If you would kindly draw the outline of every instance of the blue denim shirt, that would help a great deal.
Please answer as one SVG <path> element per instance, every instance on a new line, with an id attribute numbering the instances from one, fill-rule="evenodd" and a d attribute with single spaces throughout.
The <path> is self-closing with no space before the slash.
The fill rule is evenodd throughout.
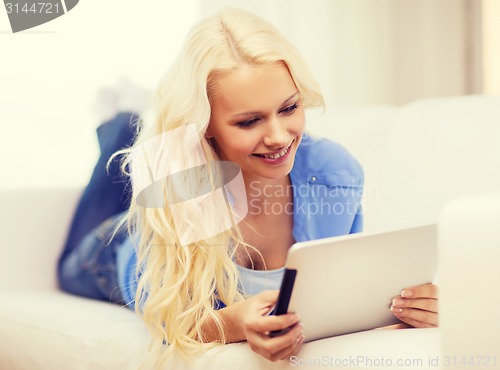
<path id="1" fill-rule="evenodd" d="M 340 145 L 327 139 L 317 139 L 305 134 L 295 156 L 295 162 L 290 174 L 293 191 L 293 221 L 293 237 L 298 242 L 348 234 L 362 231 L 363 219 L 361 203 L 364 179 L 362 168 L 355 158 L 344 148 Z M 132 238 L 127 239 L 118 251 L 117 260 L 118 281 L 125 301 L 132 309 L 137 287 L 136 269 L 137 259 Z M 279 288 L 282 277 L 283 269 L 276 270 L 270 275 L 273 281 L 262 282 L 261 273 L 250 270 L 242 272 L 240 267 L 243 290 L 250 286 L 252 290 L 245 293 L 256 294 L 264 289 Z M 225 306 L 221 304 L 217 308 Z"/>

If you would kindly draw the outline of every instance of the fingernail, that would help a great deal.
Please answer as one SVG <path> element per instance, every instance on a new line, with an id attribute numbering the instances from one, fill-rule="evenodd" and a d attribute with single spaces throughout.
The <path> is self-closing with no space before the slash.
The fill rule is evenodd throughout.
<path id="1" fill-rule="evenodd" d="M 304 337 L 306 336 L 302 335 L 297 338 L 297 342 L 300 342 L 304 340 L 306 338 Z"/>
<path id="2" fill-rule="evenodd" d="M 398 298 L 394 298 L 392 301 L 392 305 L 395 306 L 403 306 L 404 302 L 404 299 Z"/>
<path id="3" fill-rule="evenodd" d="M 391 305 L 390 309 L 393 313 L 398 314 L 402 312 L 402 308 L 398 308 L 393 306 L 395 305 Z"/>
<path id="4" fill-rule="evenodd" d="M 293 314 L 290 318 L 290 322 L 293 323 L 299 322 L 300 320 L 300 318 L 298 314 Z"/>
<path id="5" fill-rule="evenodd" d="M 413 292 L 411 290 L 405 289 L 403 291 L 402 289 L 401 295 L 402 297 L 407 298 L 412 296 L 413 294 Z"/>

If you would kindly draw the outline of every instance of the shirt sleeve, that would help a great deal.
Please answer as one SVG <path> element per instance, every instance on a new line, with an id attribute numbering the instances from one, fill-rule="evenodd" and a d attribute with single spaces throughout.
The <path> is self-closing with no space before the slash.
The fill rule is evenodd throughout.
<path id="1" fill-rule="evenodd" d="M 358 233 L 363 231 L 363 211 L 361 206 L 360 206 L 355 216 L 351 227 L 350 234 Z"/>

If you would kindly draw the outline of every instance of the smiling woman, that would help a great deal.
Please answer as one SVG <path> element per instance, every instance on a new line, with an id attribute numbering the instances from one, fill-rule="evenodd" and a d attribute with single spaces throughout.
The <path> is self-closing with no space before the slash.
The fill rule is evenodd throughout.
<path id="1" fill-rule="evenodd" d="M 108 219 L 80 240 L 69 239 L 60 264 L 59 278 L 62 288 L 73 293 L 111 301 L 133 307 L 143 319 L 151 334 L 152 361 L 158 368 L 176 351 L 188 356 L 221 343 L 247 341 L 254 351 L 272 361 L 288 358 L 299 351 L 304 340 L 298 313 L 268 316 L 276 302 L 288 250 L 295 242 L 360 232 L 363 218 L 360 202 L 363 184 L 363 171 L 360 165 L 342 146 L 325 139 L 315 139 L 305 133 L 305 108 L 323 107 L 323 99 L 317 84 L 296 49 L 268 22 L 249 13 L 237 10 L 227 10 L 203 20 L 192 29 L 180 54 L 157 88 L 155 109 L 152 120 L 143 122 L 132 148 L 114 154 L 125 154 L 122 168 L 130 175 L 132 187 L 131 203 L 126 214 L 106 214 Z M 415 326 L 430 326 L 436 322 L 435 289 L 416 287 L 395 303 L 395 314 Z M 255 203 L 268 201 L 270 211 L 259 209 L 246 215 L 242 220 L 234 218 L 228 229 L 186 243 L 182 230 L 216 228 L 232 208 L 249 209 Z M 241 170 L 244 188 L 253 192 L 239 198 L 233 189 L 219 186 L 225 181 L 221 163 L 236 164 Z M 140 185 L 148 180 L 156 181 L 155 206 L 137 201 L 143 189 Z M 198 166 L 209 162 L 209 171 L 200 177 L 195 171 L 186 171 L 173 182 L 171 174 Z M 128 121 L 116 120 L 111 133 L 128 133 Z M 109 189 L 102 185 L 93 196 L 105 199 Z M 208 205 L 207 197 L 222 193 L 220 202 Z M 292 329 L 279 337 L 269 337 L 269 331 Z M 208 194 L 192 200 L 185 194 Z M 301 186 L 313 190 L 303 193 L 295 191 Z M 114 143 L 114 150 L 120 149 L 125 143 Z M 141 161 L 136 153 L 143 153 L 147 161 Z M 85 213 L 85 204 L 81 203 L 78 212 Z M 160 144 L 151 148 L 148 143 L 156 140 Z M 174 136 L 176 140 L 164 140 L 166 134 Z M 93 178 L 89 187 L 103 179 Z M 347 190 L 332 192 L 336 187 Z M 318 212 L 302 212 L 315 208 Z M 115 169 L 111 176 L 120 176 Z M 128 232 L 123 226 L 128 221 Z"/>
<path id="2" fill-rule="evenodd" d="M 214 88 L 215 92 L 211 106 L 212 112 L 206 137 L 214 140 L 214 148 L 221 159 L 238 163 L 242 169 L 247 189 L 252 181 L 267 179 L 278 185 L 284 185 L 287 175 L 292 169 L 296 151 L 301 141 L 305 126 L 305 116 L 301 97 L 286 65 L 280 62 L 269 66 L 253 66 L 244 64 L 236 70 L 218 79 Z"/>

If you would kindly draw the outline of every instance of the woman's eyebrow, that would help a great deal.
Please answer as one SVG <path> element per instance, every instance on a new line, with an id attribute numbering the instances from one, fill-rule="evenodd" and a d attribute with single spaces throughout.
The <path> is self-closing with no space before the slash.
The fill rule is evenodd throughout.
<path id="1" fill-rule="evenodd" d="M 252 112 L 248 112 L 238 113 L 231 116 L 233 117 L 250 115 L 255 115 L 260 114 L 262 113 L 257 111 L 253 111 Z M 299 91 L 297 91 L 285 100 L 280 106 L 280 108 L 287 104 L 287 103 L 299 94 Z"/>

